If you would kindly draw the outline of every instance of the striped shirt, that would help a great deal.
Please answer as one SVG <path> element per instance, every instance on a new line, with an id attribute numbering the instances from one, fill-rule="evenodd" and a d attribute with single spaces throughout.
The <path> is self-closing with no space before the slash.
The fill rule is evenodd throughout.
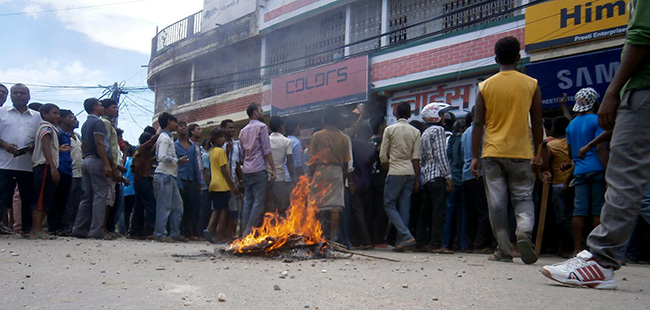
<path id="1" fill-rule="evenodd" d="M 433 125 L 426 129 L 422 135 L 420 151 L 421 173 L 422 185 L 438 177 L 443 177 L 447 179 L 452 179 L 449 163 L 446 152 L 446 137 L 444 128 L 437 125 Z"/>

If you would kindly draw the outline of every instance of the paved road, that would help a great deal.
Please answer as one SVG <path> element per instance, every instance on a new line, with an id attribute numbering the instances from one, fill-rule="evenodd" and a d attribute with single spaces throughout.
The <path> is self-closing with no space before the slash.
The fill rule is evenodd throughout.
<path id="1" fill-rule="evenodd" d="M 0 309 L 262 309 L 510 309 L 647 309 L 650 304 L 650 265 L 632 265 L 617 271 L 618 291 L 608 291 L 562 287 L 541 276 L 539 269 L 542 265 L 558 262 L 559 258 L 545 257 L 530 267 L 521 263 L 500 263 L 486 261 L 487 256 L 466 254 L 442 255 L 411 253 L 395 253 L 384 250 L 373 250 L 365 253 L 399 259 L 395 262 L 354 256 L 348 259 L 300 261 L 289 263 L 271 259 L 224 256 L 219 258 L 209 257 L 215 247 L 204 243 L 168 244 L 129 240 L 99 241 L 64 238 L 34 241 L 12 236 L 2 236 L 0 242 Z M 223 294 L 225 302 L 218 301 L 219 294 Z"/>

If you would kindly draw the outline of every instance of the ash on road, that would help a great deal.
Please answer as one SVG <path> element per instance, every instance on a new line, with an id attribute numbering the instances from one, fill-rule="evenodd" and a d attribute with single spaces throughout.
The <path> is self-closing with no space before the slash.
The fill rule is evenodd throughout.
<path id="1" fill-rule="evenodd" d="M 343 259 L 297 261 L 291 262 L 256 257 L 212 256 L 214 246 L 203 243 L 169 244 L 127 240 L 102 241 L 61 238 L 54 240 L 29 240 L 13 236 L 0 238 L 0 309 L 268 309 L 506 309 L 510 308 L 539 309 L 646 309 L 650 303 L 650 265 L 630 265 L 616 272 L 618 291 L 608 291 L 563 287 L 541 276 L 538 269 L 543 265 L 562 261 L 555 257 L 543 257 L 534 265 L 525 265 L 518 261 L 511 263 L 490 262 L 485 255 L 464 254 L 442 255 L 415 253 L 395 253 L 385 250 L 374 250 L 367 253 L 401 260 L 393 262 L 356 256 Z"/>

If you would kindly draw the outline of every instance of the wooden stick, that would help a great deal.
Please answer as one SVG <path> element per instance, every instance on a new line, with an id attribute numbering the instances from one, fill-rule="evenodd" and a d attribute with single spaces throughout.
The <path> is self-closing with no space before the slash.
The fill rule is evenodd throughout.
<path id="1" fill-rule="evenodd" d="M 326 241 L 331 246 L 334 251 L 342 252 L 343 253 L 362 256 L 370 258 L 379 259 L 395 262 L 400 262 L 400 260 L 389 258 L 377 256 L 366 254 L 361 253 L 348 250 L 346 247 L 338 243 L 330 241 Z"/>
<path id="2" fill-rule="evenodd" d="M 549 182 L 542 180 L 543 184 L 542 195 L 542 199 L 540 209 L 540 214 L 538 224 L 538 228 L 535 245 L 535 251 L 538 256 L 541 251 L 542 241 L 544 230 L 546 214 L 547 210 L 548 198 L 549 186 L 550 186 Z"/>

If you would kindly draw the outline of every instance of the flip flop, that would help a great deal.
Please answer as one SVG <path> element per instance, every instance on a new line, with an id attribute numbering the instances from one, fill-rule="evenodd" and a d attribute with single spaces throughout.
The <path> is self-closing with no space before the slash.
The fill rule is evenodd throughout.
<path id="1" fill-rule="evenodd" d="M 43 232 L 39 232 L 39 233 L 34 234 L 36 235 L 29 234 L 28 238 L 34 240 L 53 240 L 57 238 L 56 236 L 48 234 Z"/>
<path id="2" fill-rule="evenodd" d="M 494 254 L 489 256 L 488 259 L 490 261 L 503 262 L 512 263 L 513 262 L 512 258 L 503 257 L 496 253 Z"/>
<path id="3" fill-rule="evenodd" d="M 535 263 L 538 259 L 538 257 L 533 248 L 531 241 L 530 241 L 526 239 L 522 239 L 517 241 L 517 246 L 520 252 L 521 256 L 521 260 L 526 264 L 531 264 Z"/>
<path id="4" fill-rule="evenodd" d="M 207 230 L 203 230 L 203 232 L 202 234 L 204 239 L 209 242 L 211 243 L 215 243 L 214 237 L 212 233 L 211 232 Z"/>

